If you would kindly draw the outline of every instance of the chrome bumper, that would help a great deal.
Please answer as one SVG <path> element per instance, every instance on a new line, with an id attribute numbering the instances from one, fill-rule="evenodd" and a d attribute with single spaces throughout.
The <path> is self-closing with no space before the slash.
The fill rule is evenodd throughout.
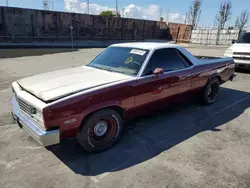
<path id="1" fill-rule="evenodd" d="M 250 62 L 248 59 L 248 61 L 246 60 L 242 60 L 234 59 L 236 69 L 237 68 L 245 68 L 249 69 L 250 67 Z"/>
<path id="2" fill-rule="evenodd" d="M 13 109 L 13 114 L 12 112 L 13 117 L 17 122 L 21 128 L 22 128 L 26 131 L 39 143 L 44 146 L 48 146 L 52 145 L 57 144 L 60 142 L 60 135 L 59 130 L 47 131 L 42 130 L 37 126 L 35 122 L 34 122 L 28 118 L 21 112 L 18 104 L 14 96 L 11 100 Z"/>

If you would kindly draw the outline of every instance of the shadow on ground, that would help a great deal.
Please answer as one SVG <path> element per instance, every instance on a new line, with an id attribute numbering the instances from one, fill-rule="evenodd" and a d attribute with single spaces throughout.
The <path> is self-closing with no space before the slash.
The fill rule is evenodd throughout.
<path id="1" fill-rule="evenodd" d="M 236 68 L 236 72 L 243 73 L 245 73 L 250 74 L 250 69 Z"/>
<path id="2" fill-rule="evenodd" d="M 63 53 L 67 52 L 78 51 L 78 49 L 66 48 L 34 48 L 32 49 L 0 49 L 0 58 L 14 58 L 18 57 L 33 56 L 38 56 L 48 54 Z"/>
<path id="3" fill-rule="evenodd" d="M 127 123 L 123 136 L 119 142 L 112 148 L 102 153 L 94 154 L 89 154 L 85 152 L 75 140 L 69 140 L 55 146 L 48 148 L 51 151 L 74 172 L 86 176 L 98 175 L 107 172 L 112 172 L 122 170 L 133 166 L 148 160 L 184 141 L 203 131 L 213 131 L 215 135 L 217 131 L 221 131 L 219 126 L 229 122 L 242 114 L 250 105 L 250 93 L 224 88 L 222 88 L 220 96 L 215 104 L 208 106 L 201 106 L 196 103 L 189 102 L 184 104 L 173 107 L 173 106 L 161 111 L 151 114 L 151 116 L 143 117 L 139 118 Z"/>

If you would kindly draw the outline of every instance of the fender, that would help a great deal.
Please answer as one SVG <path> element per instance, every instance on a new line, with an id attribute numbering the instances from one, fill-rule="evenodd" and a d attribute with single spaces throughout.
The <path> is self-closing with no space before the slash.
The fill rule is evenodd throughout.
<path id="1" fill-rule="evenodd" d="M 124 110 L 122 106 L 121 107 L 121 102 L 119 101 L 106 101 L 108 102 L 104 102 L 97 104 L 96 104 L 92 106 L 90 106 L 83 111 L 80 116 L 82 119 L 83 120 L 89 115 L 94 112 L 105 108 L 114 107 L 118 107 L 120 109 Z"/>
<path id="2" fill-rule="evenodd" d="M 60 124 L 63 125 L 64 126 L 60 126 L 61 135 L 61 139 L 72 137 L 75 137 L 79 132 L 81 128 L 82 122 L 92 113 L 98 110 L 99 110 L 110 107 L 116 107 L 123 110 L 122 106 L 121 108 L 121 103 L 118 101 L 107 101 L 109 102 L 105 102 L 93 105 L 88 107 L 81 112 L 81 113 L 74 116 L 71 116 L 71 118 L 75 118 L 77 120 L 71 125 L 67 125 L 63 124 L 66 121 L 61 121 Z"/>

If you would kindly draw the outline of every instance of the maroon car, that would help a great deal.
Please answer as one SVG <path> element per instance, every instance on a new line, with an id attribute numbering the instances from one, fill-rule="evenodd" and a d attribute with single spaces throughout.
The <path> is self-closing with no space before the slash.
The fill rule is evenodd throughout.
<path id="1" fill-rule="evenodd" d="M 219 93 L 220 85 L 229 80 L 233 80 L 235 65 L 232 58 L 214 58 L 196 57 L 192 55 L 183 48 L 177 45 L 162 43 L 125 43 L 112 45 L 99 54 L 92 62 L 85 66 L 60 70 L 33 76 L 16 81 L 12 85 L 14 96 L 12 99 L 13 109 L 13 116 L 17 121 L 20 127 L 24 129 L 36 140 L 42 145 L 46 146 L 57 144 L 63 139 L 75 136 L 83 148 L 89 152 L 98 152 L 106 149 L 113 145 L 120 137 L 123 127 L 123 122 L 127 120 L 166 106 L 174 102 L 180 102 L 189 98 L 192 96 L 197 95 L 204 104 L 212 104 L 216 99 Z"/>

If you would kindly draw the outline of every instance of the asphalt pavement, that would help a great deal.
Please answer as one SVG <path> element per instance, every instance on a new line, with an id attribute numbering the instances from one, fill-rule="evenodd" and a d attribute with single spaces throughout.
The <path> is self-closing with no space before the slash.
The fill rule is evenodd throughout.
<path id="1" fill-rule="evenodd" d="M 250 72 L 237 72 L 237 78 L 232 82 L 228 82 L 222 86 L 220 96 L 215 104 L 208 106 L 201 106 L 195 100 L 167 108 L 146 117 L 138 118 L 126 124 L 121 140 L 111 149 L 99 154 L 89 154 L 83 151 L 74 139 L 68 140 L 58 145 L 47 148 L 40 146 L 24 131 L 15 124 L 10 115 L 11 108 L 10 101 L 11 94 L 10 84 L 17 79 L 39 73 L 60 69 L 79 66 L 87 63 L 103 49 L 82 49 L 72 52 L 68 52 L 11 58 L 0 58 L 0 188 L 44 188 L 53 187 L 68 188 L 91 187 L 114 188 L 118 187 L 183 188 L 225 188 L 250 188 L 250 94 Z M 222 56 L 226 48 L 198 46 L 187 49 L 192 53 L 197 55 Z"/>

